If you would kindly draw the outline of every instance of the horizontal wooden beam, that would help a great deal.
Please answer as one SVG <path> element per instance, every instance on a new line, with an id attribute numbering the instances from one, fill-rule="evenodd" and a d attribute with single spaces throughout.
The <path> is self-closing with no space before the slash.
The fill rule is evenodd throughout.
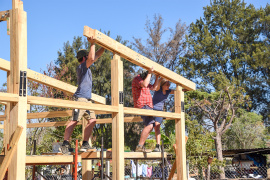
<path id="1" fill-rule="evenodd" d="M 124 113 L 126 114 L 139 115 L 150 116 L 159 117 L 179 119 L 181 118 L 181 114 L 179 113 L 165 112 L 161 111 L 151 110 L 135 108 L 124 107 Z"/>
<path id="2" fill-rule="evenodd" d="M 118 112 L 118 107 L 108 105 L 98 104 L 91 104 L 86 102 L 82 102 L 66 100 L 57 99 L 40 97 L 31 96 L 27 96 L 27 103 L 29 104 L 40 105 L 56 107 L 69 108 L 76 109 L 80 109 L 97 110 L 107 112 Z"/>
<path id="3" fill-rule="evenodd" d="M 4 93 L 0 92 L 0 101 L 9 102 L 18 102 L 19 100 L 19 95 L 17 94 L 8 93 Z"/>
<path id="4" fill-rule="evenodd" d="M 28 155 L 30 156 L 26 156 L 26 165 L 43 164 L 49 164 L 53 163 L 57 164 L 66 163 L 72 163 L 74 160 L 73 155 L 30 155 L 32 156 Z M 81 162 L 81 157 L 82 156 L 78 155 L 78 162 Z"/>
<path id="5" fill-rule="evenodd" d="M 83 35 L 87 37 L 93 37 L 96 39 L 96 43 L 105 48 L 115 53 L 120 55 L 122 57 L 135 64 L 144 68 L 149 69 L 153 66 L 154 68 L 154 72 L 158 74 L 172 82 L 176 84 L 180 84 L 183 88 L 190 91 L 191 90 L 196 90 L 196 85 L 195 83 L 172 71 L 151 60 L 141 55 L 133 50 L 122 44 L 113 39 L 97 30 L 91 28 L 87 26 L 84 26 L 84 30 Z"/>
<path id="6" fill-rule="evenodd" d="M 5 105 L 7 105 L 7 102 L 0 102 L 0 104 Z"/>
<path id="7" fill-rule="evenodd" d="M 4 121 L 6 119 L 6 115 L 0 115 L 0 121 Z"/>
<path id="8" fill-rule="evenodd" d="M 31 128 L 44 127 L 54 127 L 65 126 L 70 122 L 68 121 L 61 121 L 57 122 L 52 122 L 36 123 L 31 123 L 27 124 L 27 128 Z M 139 117 L 125 117 L 124 122 L 140 122 L 143 120 Z M 101 119 L 96 119 L 96 124 L 101 124 L 112 123 L 112 118 L 105 118 Z M 77 125 L 81 125 L 83 123 L 79 121 Z"/>
<path id="9" fill-rule="evenodd" d="M 72 110 L 67 110 L 65 111 L 56 111 L 46 112 L 32 113 L 28 113 L 27 115 L 27 119 L 31 119 L 48 118 L 61 117 L 65 117 L 72 116 Z M 112 114 L 107 112 L 101 111 L 95 111 L 95 113 L 96 115 L 101 114 Z"/>
<path id="10" fill-rule="evenodd" d="M 29 69 L 27 69 L 27 77 L 31 80 L 38 82 L 47 86 L 52 87 L 56 89 L 60 90 L 69 94 L 74 94 L 76 91 L 77 87 L 61 81 L 48 76 L 42 74 Z M 10 62 L 6 60 L 0 58 L 0 69 L 6 71 L 10 71 Z M 105 98 L 100 96 L 93 93 L 92 94 L 92 100 L 93 100 L 98 103 L 102 104 L 106 104 L 106 100 Z"/>

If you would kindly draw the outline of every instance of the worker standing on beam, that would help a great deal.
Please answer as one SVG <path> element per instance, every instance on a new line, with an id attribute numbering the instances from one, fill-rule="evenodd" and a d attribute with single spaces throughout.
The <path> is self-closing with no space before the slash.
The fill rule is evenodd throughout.
<path id="1" fill-rule="evenodd" d="M 77 53 L 77 59 L 80 64 L 77 68 L 77 79 L 78 87 L 73 97 L 74 101 L 76 101 L 92 103 L 92 75 L 91 71 L 89 67 L 103 54 L 105 48 L 101 48 L 95 53 L 95 39 L 92 37 L 88 37 L 87 39 L 91 44 L 89 53 L 84 49 L 79 50 Z M 84 152 L 88 150 L 88 149 L 92 149 L 88 142 L 91 135 L 94 127 L 96 123 L 96 119 L 95 112 L 93 111 L 78 109 L 74 109 L 73 112 L 72 117 L 70 121 L 66 127 L 64 137 L 64 141 L 61 148 L 63 154 L 69 154 L 74 151 L 71 147 L 69 140 L 75 127 L 83 116 L 88 122 L 84 130 L 83 144 L 79 150 Z"/>
<path id="2" fill-rule="evenodd" d="M 169 94 L 174 94 L 174 90 L 170 89 L 169 90 L 170 84 L 171 83 L 167 80 L 162 78 L 159 85 L 158 86 L 155 91 L 153 97 L 153 110 L 163 111 L 164 106 L 165 102 L 167 99 Z M 162 117 L 154 117 L 155 124 L 154 128 L 155 130 L 156 142 L 156 146 L 153 152 L 161 152 L 160 139 L 161 139 L 160 128 L 161 123 L 162 125 L 163 119 Z"/>
<path id="3" fill-rule="evenodd" d="M 152 97 L 150 91 L 150 90 L 154 90 L 158 87 L 159 81 L 159 76 L 156 75 L 156 77 L 154 85 L 151 85 L 150 82 L 151 76 L 154 70 L 153 66 L 152 68 L 147 71 L 145 71 L 134 78 L 132 82 L 132 92 L 134 104 L 134 107 L 137 108 L 153 110 L 153 104 Z M 136 152 L 149 152 L 151 151 L 145 149 L 144 145 L 145 141 L 149 135 L 155 125 L 155 122 L 153 116 L 140 116 L 143 120 L 144 128 L 141 134 L 140 140 L 139 143 L 136 148 Z"/>

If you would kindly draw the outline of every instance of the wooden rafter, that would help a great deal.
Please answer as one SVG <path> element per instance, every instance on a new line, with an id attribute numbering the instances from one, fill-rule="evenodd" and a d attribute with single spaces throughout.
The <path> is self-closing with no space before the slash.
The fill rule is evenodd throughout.
<path id="1" fill-rule="evenodd" d="M 105 48 L 113 52 L 118 54 L 122 57 L 135 64 L 144 68 L 149 69 L 153 66 L 154 68 L 155 73 L 156 73 L 176 84 L 180 84 L 184 89 L 189 90 L 196 90 L 196 84 L 193 82 L 168 69 L 153 61 L 141 55 L 133 50 L 122 44 L 104 34 L 97 30 L 91 28 L 85 25 L 83 35 L 87 37 L 93 37 L 96 39 L 96 43 Z"/>

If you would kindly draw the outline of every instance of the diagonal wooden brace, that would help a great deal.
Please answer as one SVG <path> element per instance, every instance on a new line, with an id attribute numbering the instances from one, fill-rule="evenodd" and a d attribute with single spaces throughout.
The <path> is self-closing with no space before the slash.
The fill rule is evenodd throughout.
<path id="1" fill-rule="evenodd" d="M 23 127 L 19 126 L 18 125 L 13 135 L 9 145 L 9 148 L 6 154 L 5 155 L 5 156 L 0 168 L 0 179 L 3 179 L 5 174 L 5 172 L 7 169 L 11 161 L 12 157 L 15 152 L 17 144 L 19 140 L 23 130 Z"/>

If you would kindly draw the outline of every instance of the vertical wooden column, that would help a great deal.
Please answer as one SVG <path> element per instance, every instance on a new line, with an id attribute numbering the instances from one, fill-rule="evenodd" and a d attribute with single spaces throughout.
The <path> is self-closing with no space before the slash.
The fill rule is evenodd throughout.
<path id="1" fill-rule="evenodd" d="M 19 94 L 20 80 L 20 71 L 27 71 L 27 18 L 26 13 L 23 9 L 22 2 L 17 0 L 13 0 L 13 8 L 10 12 L 10 88 L 9 93 Z M 9 169 L 8 174 L 9 179 L 18 180 L 25 179 L 25 170 L 26 148 L 26 129 L 27 107 L 27 87 L 26 88 L 26 96 L 20 96 L 18 103 L 10 103 L 10 114 L 9 135 L 12 136 L 14 132 L 18 125 L 23 127 L 23 131 L 18 142 L 15 152 L 13 156 L 10 164 L 8 168 Z M 28 85 L 26 81 L 26 86 Z"/>
<path id="2" fill-rule="evenodd" d="M 5 105 L 5 113 L 6 117 L 4 121 L 4 139 L 3 144 L 5 148 L 5 155 L 7 151 L 7 145 L 9 142 L 9 137 L 10 137 L 9 133 L 9 129 L 10 113 L 10 102 L 7 102 L 7 105 Z M 7 92 L 10 92 L 10 72 L 7 72 Z"/>
<path id="3" fill-rule="evenodd" d="M 92 160 L 82 160 L 82 180 L 86 180 L 94 178 L 92 176 L 91 169 L 92 171 Z M 85 118 L 83 118 L 82 123 L 82 137 L 84 137 L 84 130 L 88 122 L 87 121 Z M 91 140 L 91 139 L 89 139 L 89 143 L 92 147 Z"/>
<path id="4" fill-rule="evenodd" d="M 175 112 L 177 113 L 181 113 L 181 119 L 176 119 L 175 121 L 175 125 L 176 145 L 176 154 L 177 176 L 177 180 L 185 180 L 187 179 L 186 170 L 186 155 L 185 136 L 185 118 L 184 107 L 181 106 L 184 106 L 184 93 L 181 86 L 177 85 L 175 93 Z"/>
<path id="5" fill-rule="evenodd" d="M 123 106 L 123 102 L 119 101 L 124 98 L 123 91 L 123 63 L 120 59 L 120 56 L 116 55 L 114 55 L 112 60 L 111 63 L 111 86 L 112 106 L 118 106 L 119 108 L 119 112 L 117 113 L 112 113 L 112 156 L 113 176 L 113 180 L 124 180 L 124 119 Z M 122 97 L 121 95 L 122 92 Z"/>

